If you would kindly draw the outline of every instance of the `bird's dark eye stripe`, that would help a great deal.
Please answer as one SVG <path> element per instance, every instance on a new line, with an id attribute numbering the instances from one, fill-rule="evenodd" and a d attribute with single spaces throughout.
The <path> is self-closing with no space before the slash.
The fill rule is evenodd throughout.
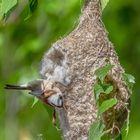
<path id="1" fill-rule="evenodd" d="M 60 108 L 63 107 L 63 103 L 62 101 L 62 105 L 56 105 L 52 103 L 51 104 L 52 106 Z"/>
<path id="2" fill-rule="evenodd" d="M 59 98 L 62 99 L 62 97 L 63 96 L 59 95 Z"/>

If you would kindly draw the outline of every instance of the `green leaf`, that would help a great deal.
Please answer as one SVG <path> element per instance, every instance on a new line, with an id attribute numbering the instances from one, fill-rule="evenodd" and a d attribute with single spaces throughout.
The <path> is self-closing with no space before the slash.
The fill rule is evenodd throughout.
<path id="1" fill-rule="evenodd" d="M 32 109 L 37 102 L 38 102 L 38 98 L 34 97 L 34 100 L 31 106 Z"/>
<path id="2" fill-rule="evenodd" d="M 135 77 L 130 74 L 124 73 L 123 72 L 123 76 L 124 80 L 130 83 L 133 83 L 134 85 L 135 81 Z"/>
<path id="3" fill-rule="evenodd" d="M 113 86 L 111 85 L 105 84 L 101 84 L 100 82 L 98 84 L 97 82 L 94 86 L 94 89 L 95 99 L 98 100 L 101 93 L 109 94 L 113 89 Z"/>
<path id="4" fill-rule="evenodd" d="M 104 91 L 104 90 L 100 84 L 96 83 L 94 86 L 95 99 L 98 100 L 101 92 L 102 94 Z"/>
<path id="5" fill-rule="evenodd" d="M 108 94 L 113 90 L 113 86 L 111 85 L 109 86 L 107 86 L 105 92 L 107 94 Z"/>
<path id="6" fill-rule="evenodd" d="M 130 74 L 124 73 L 122 74 L 123 78 L 123 79 L 126 83 L 130 91 L 131 93 L 132 91 L 133 86 L 135 83 L 135 77 Z"/>
<path id="7" fill-rule="evenodd" d="M 0 3 L 0 19 L 1 21 L 4 17 L 4 15 L 5 17 L 7 13 L 15 6 L 16 6 L 17 2 L 17 0 L 1 0 Z"/>
<path id="8" fill-rule="evenodd" d="M 123 140 L 122 135 L 121 133 L 115 140 Z"/>
<path id="9" fill-rule="evenodd" d="M 33 11 L 34 13 L 37 8 L 38 4 L 38 0 L 29 0 L 28 8 L 27 11 L 27 15 L 24 20 L 25 21 L 32 17 Z"/>
<path id="10" fill-rule="evenodd" d="M 109 99 L 105 101 L 100 105 L 102 106 L 99 106 L 99 112 L 102 113 L 106 111 L 110 108 L 114 106 L 117 102 L 117 99 L 112 98 L 110 99 Z"/>
<path id="11" fill-rule="evenodd" d="M 100 140 L 104 133 L 103 132 L 104 128 L 105 128 L 104 124 L 100 121 L 97 121 L 93 123 L 90 128 L 89 133 L 88 140 Z"/>
<path id="12" fill-rule="evenodd" d="M 109 1 L 110 0 L 101 0 L 101 4 L 102 10 L 102 12 L 107 5 Z"/>
<path id="13" fill-rule="evenodd" d="M 104 78 L 105 78 L 109 71 L 110 70 L 111 70 L 113 66 L 114 65 L 109 64 L 105 65 L 105 66 L 100 68 L 95 71 L 95 73 L 100 80 L 102 84 L 104 82 Z"/>
<path id="14" fill-rule="evenodd" d="M 30 11 L 33 13 L 36 9 L 38 5 L 38 0 L 29 0 L 29 3 Z"/>

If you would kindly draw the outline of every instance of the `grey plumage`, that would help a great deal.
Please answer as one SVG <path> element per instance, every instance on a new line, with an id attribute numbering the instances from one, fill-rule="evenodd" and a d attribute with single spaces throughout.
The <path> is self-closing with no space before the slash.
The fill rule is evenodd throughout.
<path id="1" fill-rule="evenodd" d="M 42 75 L 43 79 L 44 77 L 49 81 L 55 82 L 59 82 L 65 86 L 69 85 L 71 83 L 71 79 L 69 67 L 65 51 L 65 49 L 63 49 L 59 46 L 55 44 L 54 44 L 44 56 L 44 59 L 43 57 L 40 73 Z"/>

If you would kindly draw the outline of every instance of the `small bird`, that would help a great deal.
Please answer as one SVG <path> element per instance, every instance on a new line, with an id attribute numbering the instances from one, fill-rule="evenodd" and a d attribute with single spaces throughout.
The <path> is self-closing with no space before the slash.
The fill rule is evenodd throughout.
<path id="1" fill-rule="evenodd" d="M 62 108 L 63 108 L 63 96 L 60 90 L 60 89 L 55 86 L 55 83 L 48 82 L 48 81 L 43 79 L 40 79 L 32 81 L 27 84 L 21 85 L 11 85 L 7 84 L 5 85 L 5 89 L 18 90 L 26 90 L 30 92 L 28 93 L 36 97 L 40 100 L 46 104 L 47 104 L 55 108 L 55 107 Z M 53 124 L 56 125 L 56 115 L 55 110 L 54 108 L 53 119 Z"/>

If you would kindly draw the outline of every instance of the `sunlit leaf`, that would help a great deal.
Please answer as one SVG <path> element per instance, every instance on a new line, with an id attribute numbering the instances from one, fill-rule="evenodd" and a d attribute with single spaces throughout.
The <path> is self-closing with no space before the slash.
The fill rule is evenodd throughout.
<path id="1" fill-rule="evenodd" d="M 113 90 L 113 86 L 111 85 L 112 86 L 107 86 L 107 87 L 105 91 L 106 94 L 108 94 Z"/>
<path id="2" fill-rule="evenodd" d="M 88 140 L 100 140 L 104 133 L 103 132 L 104 128 L 105 128 L 104 124 L 100 121 L 97 121 L 93 123 L 90 128 L 89 133 Z"/>
<path id="3" fill-rule="evenodd" d="M 15 6 L 16 6 L 17 2 L 17 0 L 1 0 L 0 3 L 0 19 L 1 21 L 4 17 L 4 15 L 5 17 L 7 13 Z"/>
<path id="4" fill-rule="evenodd" d="M 100 105 L 102 106 L 99 106 L 99 112 L 102 113 L 106 111 L 110 108 L 114 106 L 117 102 L 117 99 L 112 98 L 110 99 L 109 99 L 105 101 Z"/>
<path id="5" fill-rule="evenodd" d="M 95 99 L 98 100 L 101 92 L 102 94 L 104 91 L 104 90 L 100 84 L 96 83 L 94 86 Z"/>
<path id="6" fill-rule="evenodd" d="M 94 89 L 95 99 L 98 100 L 101 93 L 103 93 L 107 94 L 111 93 L 112 89 L 113 91 L 113 86 L 111 85 L 105 84 L 101 84 L 101 82 L 99 82 L 94 85 Z"/>
<path id="7" fill-rule="evenodd" d="M 114 65 L 108 64 L 96 70 L 95 74 L 97 75 L 97 76 L 101 81 L 103 83 L 105 77 L 108 73 L 110 69 L 111 70 L 113 66 Z"/>
<path id="8" fill-rule="evenodd" d="M 34 100 L 31 106 L 32 109 L 37 102 L 38 102 L 38 98 L 34 97 Z"/>
<path id="9" fill-rule="evenodd" d="M 130 91 L 131 93 L 132 91 L 133 86 L 135 83 L 135 77 L 130 74 L 124 73 L 122 74 L 123 78 L 123 79 L 126 83 Z"/>
<path id="10" fill-rule="evenodd" d="M 101 4 L 102 10 L 102 12 L 107 5 L 109 1 L 110 0 L 101 0 Z"/>
<path id="11" fill-rule="evenodd" d="M 123 73 L 124 80 L 130 83 L 133 83 L 134 85 L 135 81 L 135 77 L 133 75 L 125 73 Z"/>

